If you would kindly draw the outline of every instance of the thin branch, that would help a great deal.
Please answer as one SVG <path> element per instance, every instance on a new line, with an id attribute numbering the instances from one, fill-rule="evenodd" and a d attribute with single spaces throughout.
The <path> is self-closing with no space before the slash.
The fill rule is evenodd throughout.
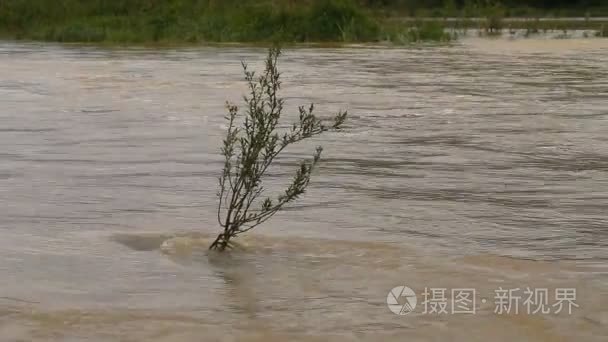
<path id="1" fill-rule="evenodd" d="M 279 49 L 271 49 L 266 59 L 264 71 L 258 76 L 252 71 L 248 70 L 247 64 L 242 63 L 245 79 L 249 89 L 248 95 L 243 97 L 246 107 L 239 128 L 236 122 L 239 112 L 238 107 L 227 104 L 229 114 L 226 118 L 229 122 L 226 136 L 223 142 L 222 153 L 225 157 L 224 166 L 219 182 L 218 222 L 223 229 L 209 248 L 222 250 L 233 247 L 230 239 L 250 230 L 270 219 L 286 205 L 304 194 L 309 183 L 313 171 L 320 158 L 322 149 L 319 147 L 313 155 L 313 159 L 302 161 L 293 178 L 292 182 L 274 202 L 269 196 L 262 202 L 260 209 L 254 210 L 265 190 L 262 183 L 268 169 L 286 147 L 329 130 L 340 129 L 346 118 L 346 112 L 339 112 L 334 118 L 333 123 L 327 125 L 313 114 L 315 108 L 312 104 L 307 108 L 299 107 L 299 119 L 288 132 L 280 135 L 277 130 L 284 105 L 284 100 L 278 96 L 281 84 L 277 63 L 281 53 Z"/>

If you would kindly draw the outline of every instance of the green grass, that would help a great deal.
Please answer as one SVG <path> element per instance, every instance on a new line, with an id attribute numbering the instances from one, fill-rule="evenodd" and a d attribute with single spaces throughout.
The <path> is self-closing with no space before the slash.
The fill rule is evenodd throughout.
<path id="1" fill-rule="evenodd" d="M 5 37 L 66 42 L 114 42 L 118 43 L 163 42 L 189 43 L 203 42 L 366 42 L 378 40 L 381 26 L 380 22 L 352 0 L 316 0 L 301 4 L 291 4 L 285 1 L 185 0 L 148 1 L 138 0 L 91 0 L 87 1 L 71 0 L 3 0 L 0 4 L 0 34 Z"/>
<path id="2" fill-rule="evenodd" d="M 0 36 L 5 38 L 65 42 L 136 44 L 173 44 L 206 42 L 285 43 L 310 42 L 320 43 L 335 42 L 373 42 L 389 40 L 398 43 L 410 43 L 422 41 L 446 41 L 454 38 L 443 31 L 443 25 L 422 23 L 403 25 L 396 25 L 378 16 L 354 0 L 178 0 L 0 0 Z"/>
<path id="3" fill-rule="evenodd" d="M 430 15 L 437 17 L 429 21 L 418 18 L 407 20 L 391 17 L 395 12 L 388 11 L 388 7 L 372 7 L 359 5 L 365 0 L 0 0 L 0 38 L 23 39 L 44 41 L 125 44 L 177 44 L 224 42 L 267 43 L 296 43 L 300 42 L 335 43 L 391 41 L 400 45 L 426 41 L 446 42 L 457 37 L 453 32 L 473 28 L 492 33 L 504 28 L 525 29 L 532 33 L 541 31 L 583 29 L 599 32 L 597 36 L 608 36 L 605 28 L 608 24 L 589 21 L 541 21 L 535 20 L 511 22 L 505 18 L 518 13 L 535 13 L 533 8 L 509 9 L 496 4 L 484 7 L 472 6 L 461 8 L 450 5 L 443 8 L 423 8 L 412 13 L 425 17 Z M 445 21 L 446 16 L 462 18 L 456 21 Z M 483 17 L 483 21 L 475 21 L 469 17 Z"/>

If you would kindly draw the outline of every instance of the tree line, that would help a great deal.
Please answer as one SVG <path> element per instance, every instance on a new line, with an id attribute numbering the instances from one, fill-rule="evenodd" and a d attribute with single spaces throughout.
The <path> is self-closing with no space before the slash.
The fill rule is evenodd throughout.
<path id="1" fill-rule="evenodd" d="M 492 0 L 361 0 L 361 4 L 372 7 L 412 7 L 435 8 L 444 7 L 447 3 L 452 3 L 460 8 L 464 7 L 468 4 L 477 5 L 492 5 L 498 3 L 506 7 L 528 7 L 540 9 L 576 8 L 581 9 L 597 7 L 608 6 L 605 0 L 502 0 L 498 1 Z"/>

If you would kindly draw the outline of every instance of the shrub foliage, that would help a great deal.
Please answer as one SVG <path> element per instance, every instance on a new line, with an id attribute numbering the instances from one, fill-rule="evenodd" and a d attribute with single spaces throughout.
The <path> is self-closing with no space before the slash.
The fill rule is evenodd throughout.
<path id="1" fill-rule="evenodd" d="M 263 182 L 266 172 L 279 155 L 289 146 L 327 131 L 341 128 L 347 116 L 346 112 L 338 112 L 330 122 L 324 122 L 314 114 L 314 106 L 299 107 L 299 119 L 285 131 L 278 129 L 284 106 L 284 100 L 278 96 L 281 86 L 280 73 L 277 68 L 277 62 L 281 52 L 277 47 L 269 50 L 263 73 L 257 75 L 243 63 L 245 77 L 250 93 L 244 97 L 245 109 L 243 114 L 236 105 L 227 103 L 228 114 L 226 118 L 228 122 L 228 127 L 221 151 L 224 158 L 223 170 L 219 180 L 217 218 L 222 230 L 209 248 L 222 251 L 232 246 L 231 239 L 254 228 L 268 220 L 285 206 L 304 194 L 309 183 L 313 171 L 320 159 L 322 148 L 317 147 L 311 159 L 301 161 L 296 169 L 292 181 L 286 189 L 276 197 L 266 197 Z"/>

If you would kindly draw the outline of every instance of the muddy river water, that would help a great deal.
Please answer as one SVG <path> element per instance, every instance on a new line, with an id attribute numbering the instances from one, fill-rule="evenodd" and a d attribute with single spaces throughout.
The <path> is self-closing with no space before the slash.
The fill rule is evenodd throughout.
<path id="1" fill-rule="evenodd" d="M 324 144 L 324 159 L 306 197 L 242 240 L 246 247 L 226 257 L 206 254 L 205 244 L 217 228 L 215 208 L 226 100 L 238 101 L 245 89 L 240 68 L 241 59 L 259 69 L 265 49 L 239 46 L 188 48 L 108 48 L 28 43 L 0 42 L 0 341 L 404 341 L 608 341 L 608 39 L 467 39 L 448 46 L 311 48 L 288 48 L 281 62 L 289 120 L 298 105 L 315 102 L 320 116 L 348 108 L 350 115 L 346 130 L 289 150 L 269 176 L 270 189 L 283 185 L 297 159 L 310 154 L 315 144 Z M 387 305 L 390 290 L 405 285 L 417 295 L 417 306 L 407 315 L 395 315 Z M 459 289 L 473 290 L 474 312 L 453 313 Z M 509 289 L 510 312 L 498 297 Z M 548 311 L 530 312 L 542 304 L 544 292 Z M 524 305 L 528 288 L 538 296 Z M 393 308 L 410 299 L 400 296 Z"/>

